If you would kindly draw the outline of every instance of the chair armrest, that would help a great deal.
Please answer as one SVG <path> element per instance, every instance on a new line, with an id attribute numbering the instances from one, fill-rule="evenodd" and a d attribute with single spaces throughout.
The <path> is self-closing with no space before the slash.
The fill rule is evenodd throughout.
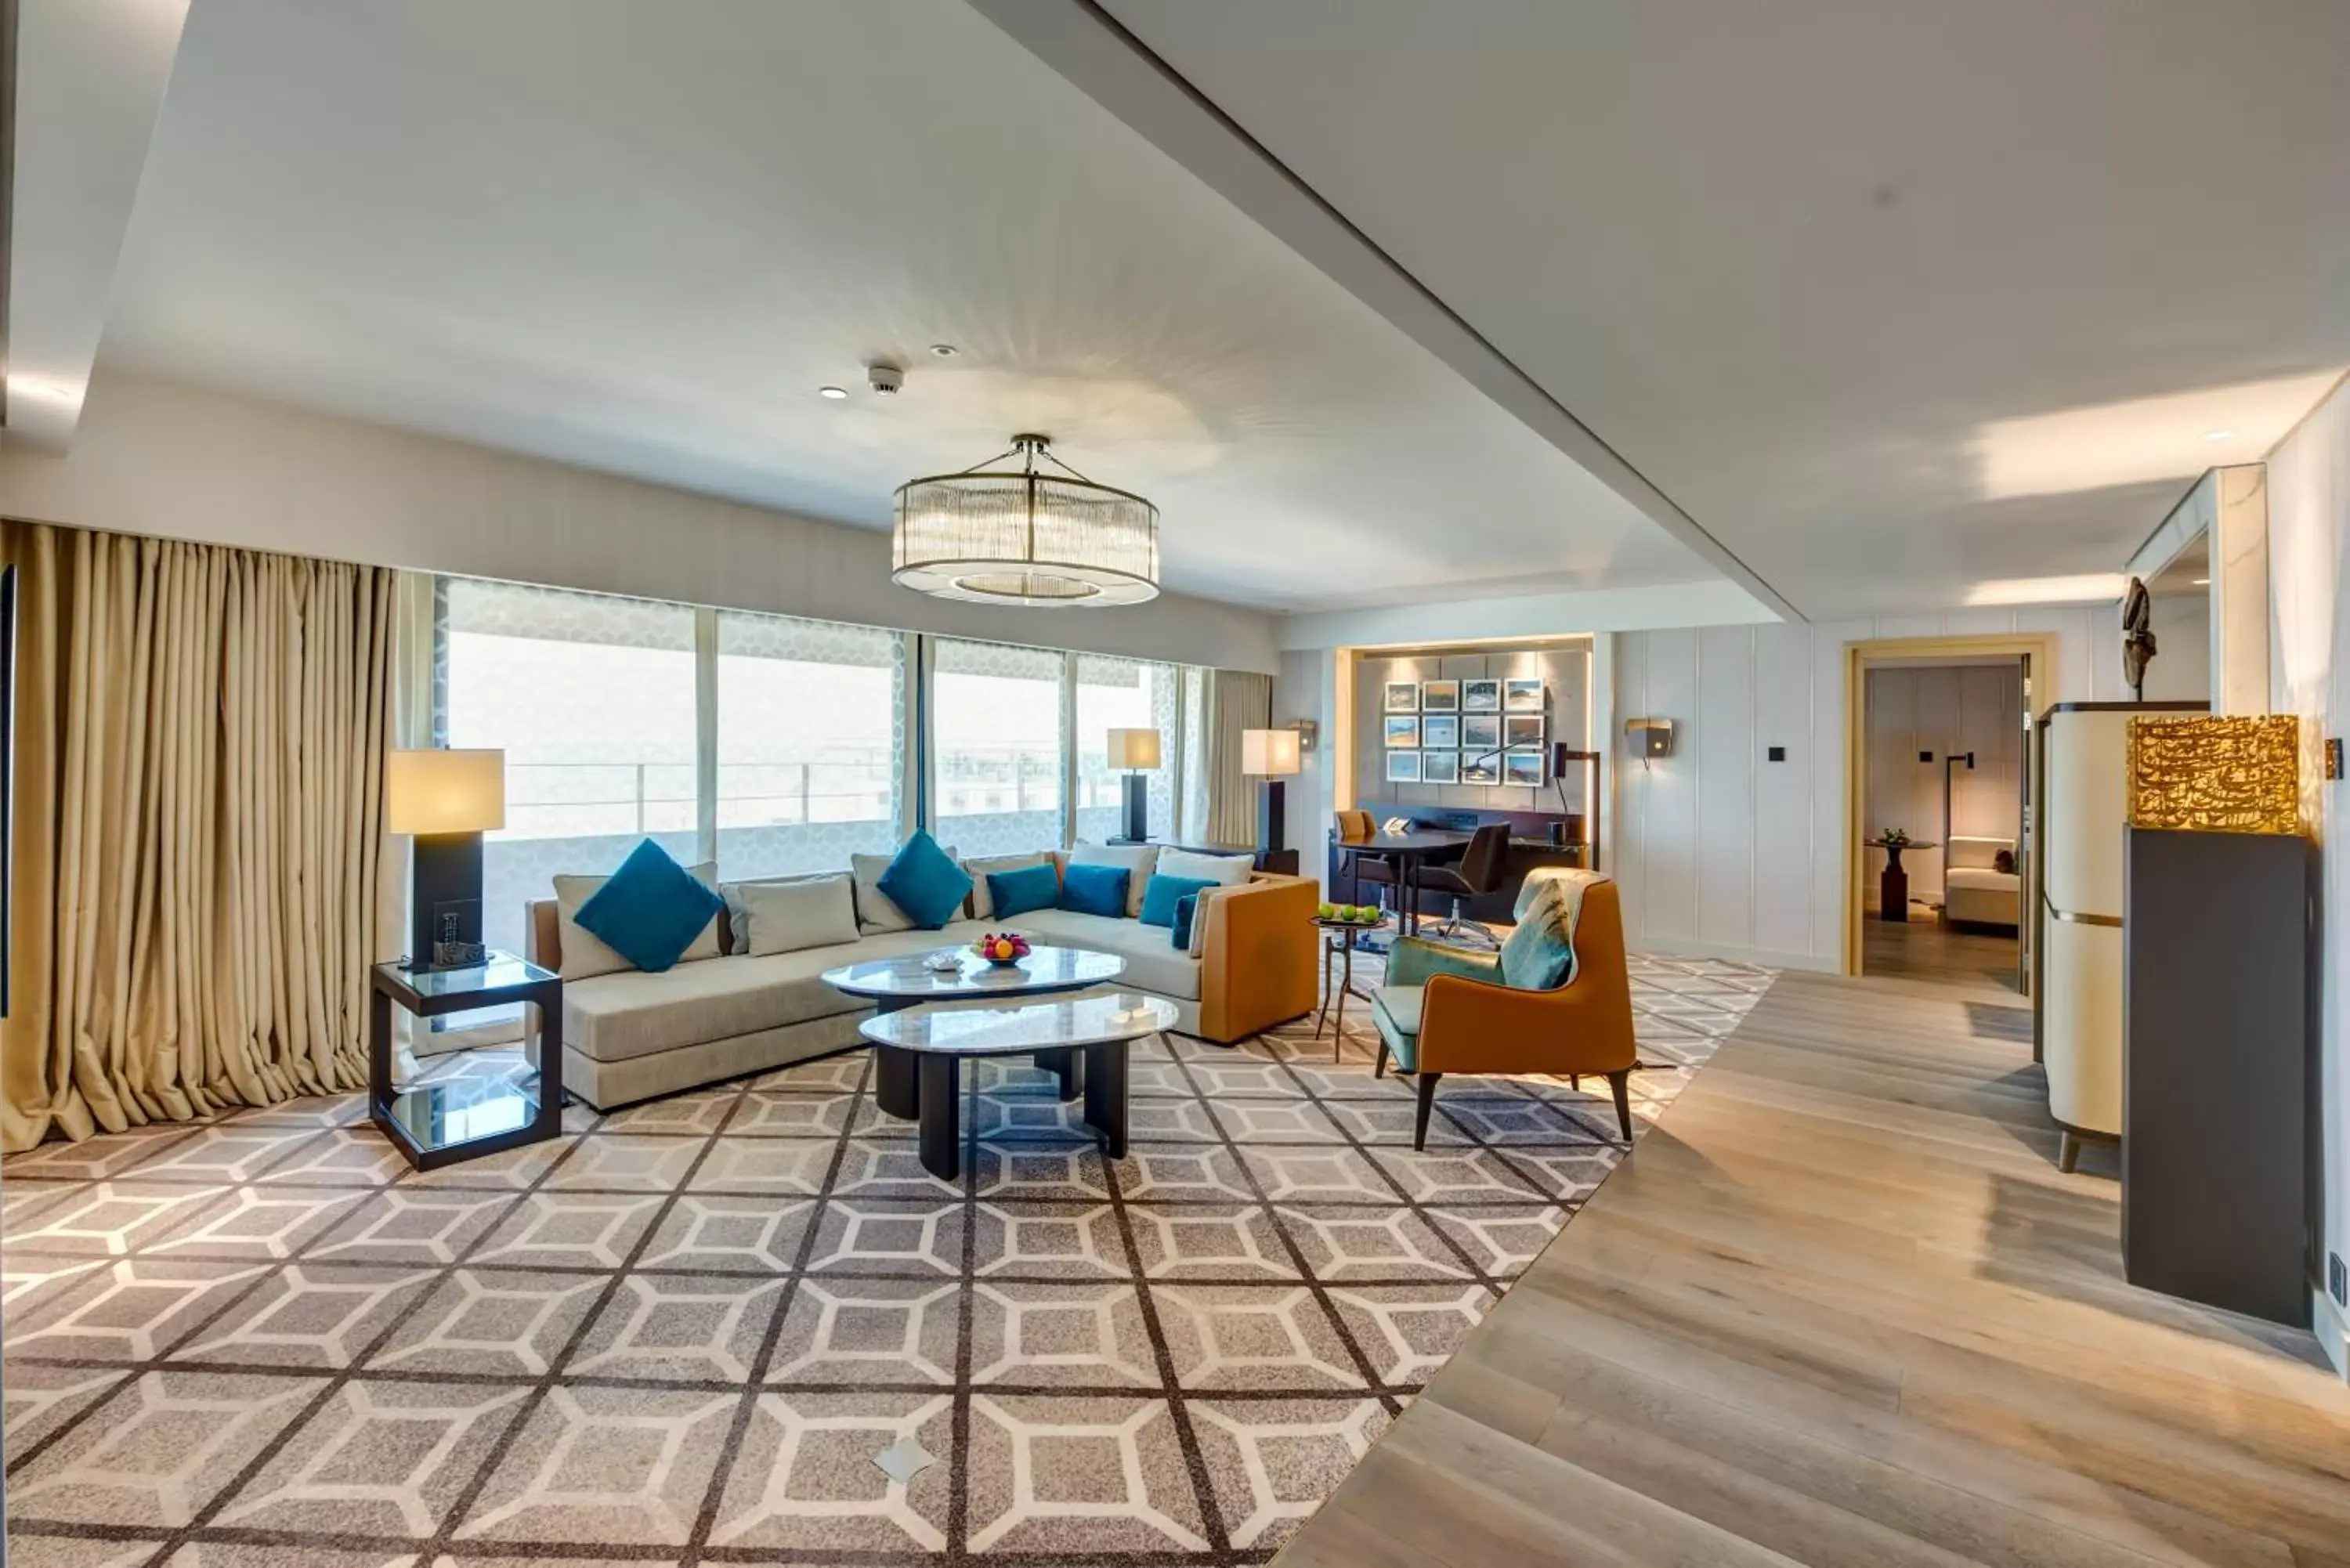
<path id="1" fill-rule="evenodd" d="M 1637 1061 L 1637 1046 L 1629 1030 L 1603 1009 L 1594 993 L 1580 991 L 1575 983 L 1550 991 L 1522 990 L 1451 973 L 1438 973 L 1426 981 L 1418 1044 L 1418 1068 L 1425 1072 L 1595 1074 L 1628 1070 Z"/>
<path id="2" fill-rule="evenodd" d="M 1393 943 L 1388 954 L 1386 983 L 1399 986 L 1424 985 L 1435 974 L 1451 974 L 1492 983 L 1499 983 L 1498 954 L 1471 952 L 1411 937 L 1400 937 Z"/>
<path id="3" fill-rule="evenodd" d="M 1317 1000 L 1317 929 L 1313 922 L 1321 898 L 1317 882 L 1301 877 L 1259 875 L 1244 885 L 1217 894 L 1201 906 L 1205 929 L 1201 942 L 1200 1033 L 1205 1039 L 1227 1044 L 1312 1011 Z"/>

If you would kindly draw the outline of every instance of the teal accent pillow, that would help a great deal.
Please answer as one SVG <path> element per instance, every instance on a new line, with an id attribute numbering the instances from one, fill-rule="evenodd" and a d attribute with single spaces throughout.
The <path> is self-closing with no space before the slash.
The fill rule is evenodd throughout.
<path id="1" fill-rule="evenodd" d="M 1503 982 L 1514 989 L 1543 991 L 1555 989 L 1565 981 L 1571 971 L 1574 955 L 1564 932 L 1562 912 L 1555 894 L 1543 898 L 1517 924 L 1499 954 L 1499 966 Z"/>
<path id="2" fill-rule="evenodd" d="M 1201 889 L 1220 885 L 1211 880 L 1189 878 L 1154 874 L 1146 885 L 1139 923 L 1150 926 L 1173 927 L 1177 919 L 1177 906 L 1183 898 L 1197 895 Z"/>
<path id="3" fill-rule="evenodd" d="M 1064 871 L 1056 906 L 1066 910 L 1115 918 L 1125 918 L 1131 871 L 1124 867 L 1071 864 Z"/>
<path id="4" fill-rule="evenodd" d="M 659 972 L 672 967 L 724 905 L 721 897 L 676 863 L 657 843 L 648 837 L 640 842 L 613 875 L 578 909 L 577 923 L 641 970 Z"/>
<path id="5" fill-rule="evenodd" d="M 1197 890 L 1185 894 L 1177 901 L 1172 924 L 1172 948 L 1189 954 L 1201 897 Z"/>
<path id="6" fill-rule="evenodd" d="M 918 831 L 905 843 L 878 880 L 878 887 L 918 928 L 938 929 L 955 919 L 974 884 L 972 877 L 924 831 Z"/>
<path id="7" fill-rule="evenodd" d="M 1051 862 L 1004 872 L 988 873 L 987 883 L 995 915 L 999 919 L 1054 907 L 1059 896 L 1060 878 L 1057 869 Z"/>

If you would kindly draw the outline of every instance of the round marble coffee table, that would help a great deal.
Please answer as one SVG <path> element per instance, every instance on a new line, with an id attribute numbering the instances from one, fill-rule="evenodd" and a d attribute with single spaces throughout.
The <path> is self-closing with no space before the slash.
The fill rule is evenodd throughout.
<path id="1" fill-rule="evenodd" d="M 1129 1044 L 1172 1029 L 1179 1016 L 1173 1004 L 1159 998 L 1124 991 L 1105 994 L 1043 1001 L 1011 1006 L 926 1006 L 879 1013 L 859 1027 L 875 1047 L 904 1053 L 917 1061 L 920 1081 L 920 1158 L 925 1169 L 944 1181 L 958 1179 L 962 1141 L 961 1067 L 964 1059 L 1071 1051 L 1083 1052 L 1084 1119 L 1096 1132 L 1107 1158 L 1123 1158 L 1128 1149 L 1128 1059 Z M 976 1139 L 975 1108 L 970 1131 Z"/>
<path id="2" fill-rule="evenodd" d="M 1123 958 L 1088 950 L 1037 945 L 1014 966 L 993 966 L 966 949 L 948 948 L 840 966 L 822 973 L 824 982 L 849 994 L 872 999 L 880 1016 L 922 1004 L 1039 995 L 1089 989 L 1118 979 L 1127 968 Z M 890 1046 L 876 1045 L 876 1105 L 886 1114 L 905 1121 L 919 1116 L 919 1081 L 914 1055 Z M 1079 1091 L 1080 1063 L 1074 1049 L 1038 1051 L 1037 1066 L 1056 1073 L 1062 1100 L 1074 1099 Z M 941 950 L 960 959 L 954 969 L 933 971 L 924 961 Z"/>

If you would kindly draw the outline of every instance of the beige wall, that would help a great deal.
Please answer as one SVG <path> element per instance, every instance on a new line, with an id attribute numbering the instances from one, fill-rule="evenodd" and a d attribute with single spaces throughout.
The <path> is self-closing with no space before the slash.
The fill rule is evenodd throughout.
<path id="1" fill-rule="evenodd" d="M 1271 616 L 1179 595 L 1121 609 L 1029 611 L 948 604 L 890 584 L 887 533 L 841 526 L 278 404 L 132 376 L 100 374 L 68 454 L 55 458 L 0 448 L 0 514 L 32 520 L 278 550 L 413 569 L 514 580 L 982 639 L 1274 673 L 1279 669 Z"/>
<path id="2" fill-rule="evenodd" d="M 2271 695 L 2272 711 L 2300 716 L 2303 740 L 2302 787 L 2305 825 L 2320 844 L 2322 881 L 2319 1010 L 2324 1241 L 2326 1250 L 2350 1259 L 2350 849 L 2330 818 L 2344 786 L 2323 779 L 2322 741 L 2350 727 L 2350 389 L 2340 388 L 2270 455 L 2267 472 L 2271 614 Z M 2319 1297 L 2319 1333 L 2339 1366 L 2345 1366 L 2344 1314 Z"/>

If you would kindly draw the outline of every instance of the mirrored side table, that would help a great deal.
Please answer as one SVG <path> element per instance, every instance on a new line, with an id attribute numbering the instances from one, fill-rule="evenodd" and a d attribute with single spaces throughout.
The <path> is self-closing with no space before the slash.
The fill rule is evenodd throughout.
<path id="1" fill-rule="evenodd" d="M 373 966 L 369 1032 L 369 1116 L 415 1169 L 429 1169 L 553 1137 L 561 1127 L 562 1005 L 560 975 L 510 954 L 493 950 L 483 964 L 454 968 L 407 970 L 393 962 Z M 518 1002 L 536 1006 L 540 1022 L 539 1072 L 530 1079 L 494 1082 L 461 1078 L 394 1088 L 391 1007 L 396 1004 L 421 1020 Z"/>

